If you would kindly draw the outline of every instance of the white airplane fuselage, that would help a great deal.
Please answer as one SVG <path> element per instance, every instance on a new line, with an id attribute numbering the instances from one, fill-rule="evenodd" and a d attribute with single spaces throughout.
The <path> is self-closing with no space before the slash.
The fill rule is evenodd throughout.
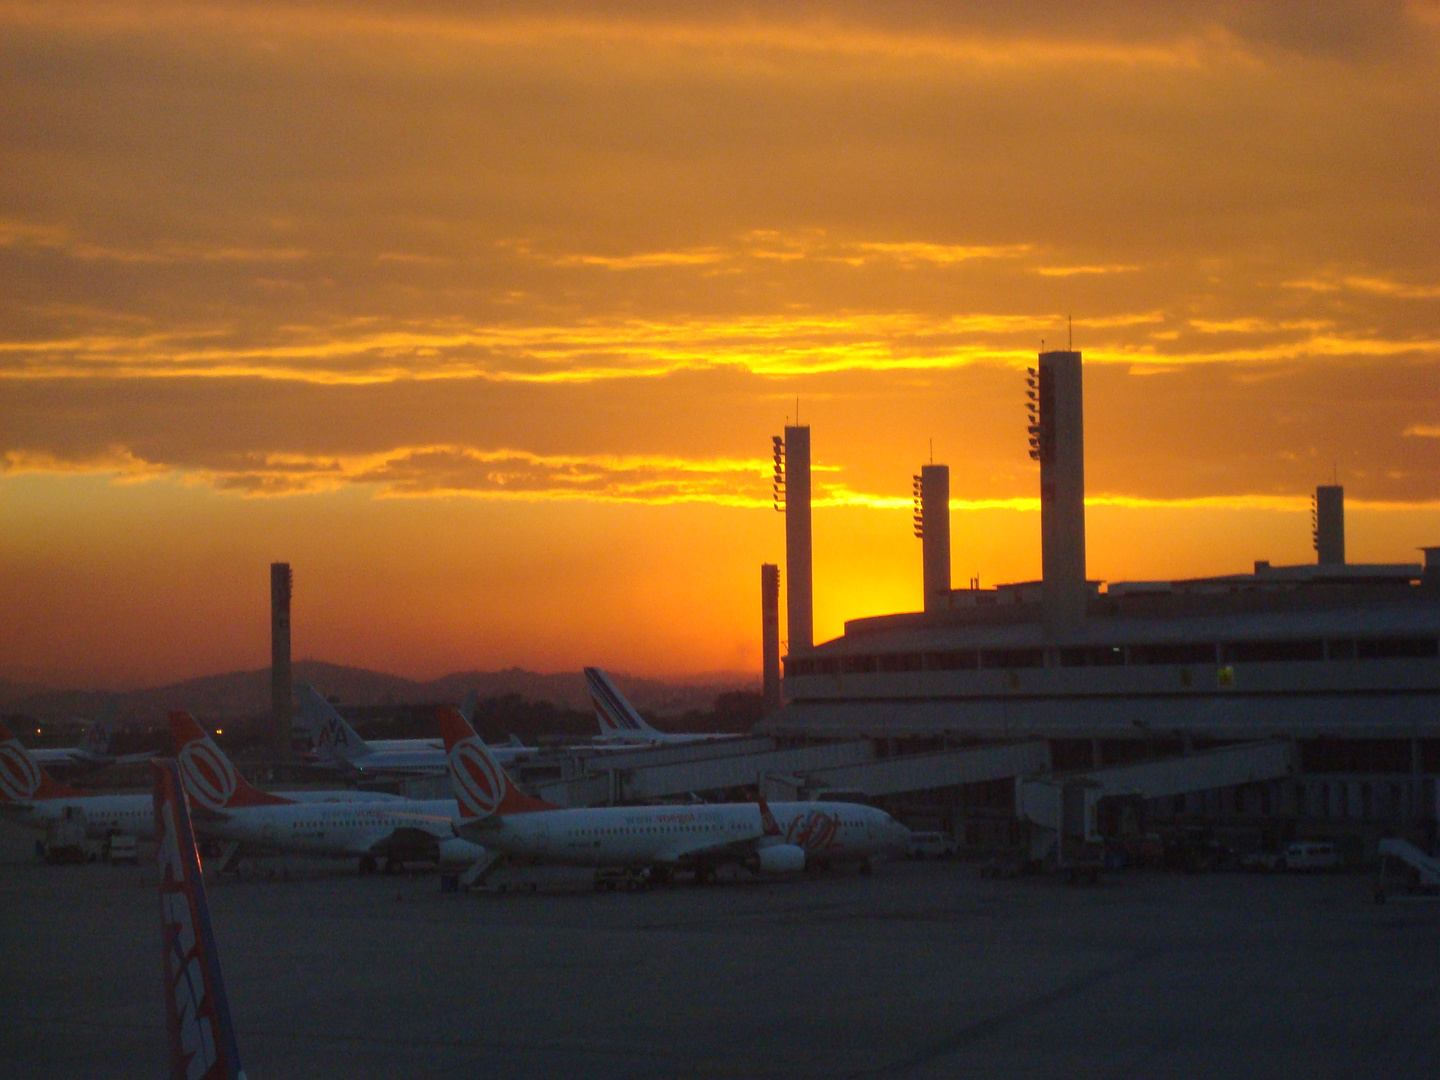
<path id="1" fill-rule="evenodd" d="M 38 800 L 3 810 L 6 816 L 20 826 L 45 832 L 65 817 L 67 807 L 83 813 L 86 835 L 99 840 L 117 833 L 147 839 L 154 836 L 154 816 L 152 795 L 117 794 L 113 795 L 73 796 Z M 296 800 L 297 804 L 337 806 L 355 802 L 407 802 L 401 796 L 342 790 L 311 790 L 298 792 L 277 792 L 284 797 Z"/>
<path id="2" fill-rule="evenodd" d="M 75 747 L 30 749 L 29 753 L 37 762 L 48 770 L 57 768 L 98 767 L 112 763 L 115 759 L 113 755 L 97 753 L 82 746 Z"/>
<path id="3" fill-rule="evenodd" d="M 233 808 L 224 811 L 224 820 L 197 819 L 197 827 L 204 835 L 287 852 L 316 856 L 370 856 L 399 833 L 424 834 L 434 839 L 441 863 L 466 866 L 487 854 L 482 847 L 455 836 L 450 822 L 457 812 L 455 800 L 391 800 L 376 802 L 290 804 Z"/>
<path id="4" fill-rule="evenodd" d="M 579 866 L 673 865 L 686 862 L 743 860 L 766 844 L 792 844 L 804 850 L 807 864 L 860 861 L 885 853 L 904 841 L 899 827 L 885 812 L 858 804 L 804 802 L 769 805 L 781 835 L 767 836 L 758 804 L 723 804 L 554 810 L 507 815 L 490 824 L 477 824 L 471 818 L 465 833 L 490 849 L 513 855 Z"/>
<path id="5" fill-rule="evenodd" d="M 20 826 L 40 831 L 47 831 L 65 818 L 67 809 L 75 810 L 82 814 L 87 836 L 99 839 L 117 833 L 144 838 L 154 837 L 154 809 L 151 795 L 106 795 L 63 797 L 38 800 L 6 809 L 6 816 Z"/>

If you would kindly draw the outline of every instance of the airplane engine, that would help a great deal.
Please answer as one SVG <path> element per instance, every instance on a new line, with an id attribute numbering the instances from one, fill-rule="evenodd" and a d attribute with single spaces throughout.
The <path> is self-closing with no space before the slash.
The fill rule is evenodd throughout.
<path id="1" fill-rule="evenodd" d="M 440 839 L 438 846 L 438 861 L 445 866 L 469 866 L 486 855 L 486 850 L 459 838 Z"/>
<path id="2" fill-rule="evenodd" d="M 773 844 L 759 849 L 757 853 L 759 870 L 763 872 L 776 874 L 795 873 L 804 870 L 806 857 L 804 849 L 794 844 Z"/>

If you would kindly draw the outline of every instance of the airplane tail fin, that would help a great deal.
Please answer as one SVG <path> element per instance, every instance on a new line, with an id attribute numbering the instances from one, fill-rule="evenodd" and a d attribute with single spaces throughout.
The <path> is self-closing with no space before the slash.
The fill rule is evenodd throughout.
<path id="1" fill-rule="evenodd" d="M 763 835 L 770 837 L 781 835 L 781 831 L 764 795 L 760 794 L 757 799 L 763 827 Z"/>
<path id="2" fill-rule="evenodd" d="M 467 723 L 474 724 L 474 714 L 479 701 L 478 690 L 472 688 L 465 696 L 458 710 Z"/>
<path id="3" fill-rule="evenodd" d="M 102 719 L 96 719 L 90 723 L 78 746 L 81 750 L 96 756 L 104 756 L 108 754 L 112 733 L 108 722 Z"/>
<path id="4" fill-rule="evenodd" d="M 208 904 L 180 769 L 175 760 L 155 760 L 152 767 L 162 933 L 163 977 L 167 1009 L 171 1077 L 201 1080 L 244 1080 L 209 914 Z"/>
<path id="5" fill-rule="evenodd" d="M 80 749 L 96 757 L 109 757 L 115 727 L 114 720 L 117 710 L 117 702 L 113 697 L 108 699 L 86 730 L 79 745 Z"/>
<path id="6" fill-rule="evenodd" d="M 604 671 L 596 667 L 586 667 L 584 671 L 590 695 L 602 733 L 608 735 L 659 734 L 640 715 L 630 702 L 625 698 Z"/>
<path id="7" fill-rule="evenodd" d="M 446 749 L 450 782 L 458 804 L 461 818 L 466 819 L 557 809 L 555 805 L 532 797 L 520 791 L 471 726 L 456 709 L 447 707 L 439 710 L 440 726 Z"/>
<path id="8" fill-rule="evenodd" d="M 187 796 L 208 810 L 219 811 L 255 806 L 289 804 L 293 800 L 261 791 L 255 788 L 239 774 L 230 760 L 212 739 L 187 712 L 176 711 L 169 714 L 172 735 L 177 749 L 177 759 Z"/>
<path id="9" fill-rule="evenodd" d="M 87 794 L 54 780 L 10 731 L 0 723 L 0 805 L 8 803 L 25 803 L 50 799 L 75 797 Z"/>
<path id="10" fill-rule="evenodd" d="M 368 755 L 373 750 L 345 720 L 328 700 L 308 684 L 300 683 L 295 688 L 301 722 L 311 739 L 318 757 L 323 761 L 346 762 Z"/>

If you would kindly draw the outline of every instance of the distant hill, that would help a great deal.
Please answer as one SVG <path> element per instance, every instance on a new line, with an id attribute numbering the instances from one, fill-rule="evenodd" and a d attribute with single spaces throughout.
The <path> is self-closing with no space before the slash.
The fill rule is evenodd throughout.
<path id="1" fill-rule="evenodd" d="M 43 721 L 96 716 L 114 699 L 117 720 L 145 725 L 161 722 L 170 710 L 185 709 L 204 719 L 254 717 L 268 713 L 270 705 L 270 671 L 265 668 L 200 677 L 164 686 L 116 694 L 93 691 L 55 690 L 9 684 L 0 685 L 0 703 L 7 714 L 24 715 Z M 525 698 L 588 711 L 590 704 L 581 671 L 544 674 L 517 668 L 496 672 L 459 672 L 424 683 L 385 673 L 304 659 L 293 666 L 295 682 L 307 682 L 346 705 L 383 706 L 459 700 L 472 688 L 484 699 L 515 693 Z M 720 693 L 759 690 L 759 678 L 742 674 L 721 674 L 690 681 L 667 681 L 611 673 L 618 687 L 642 710 L 661 717 L 712 708 Z"/>

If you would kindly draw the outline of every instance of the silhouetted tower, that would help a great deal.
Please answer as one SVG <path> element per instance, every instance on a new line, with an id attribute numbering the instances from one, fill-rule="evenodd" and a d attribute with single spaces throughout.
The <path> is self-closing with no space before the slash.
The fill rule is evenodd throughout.
<path id="1" fill-rule="evenodd" d="M 949 499 L 950 486 L 948 465 L 927 464 L 923 466 L 917 479 L 919 507 L 916 532 L 922 540 L 924 607 L 926 611 L 947 607 L 951 588 L 951 564 Z"/>
<path id="2" fill-rule="evenodd" d="M 1316 488 L 1312 509 L 1313 513 L 1313 541 L 1318 563 L 1322 565 L 1343 565 L 1345 561 L 1344 510 L 1344 488 L 1338 485 L 1321 485 Z"/>
<path id="3" fill-rule="evenodd" d="M 1041 352 L 1038 371 L 1029 368 L 1030 454 L 1040 465 L 1044 624 L 1049 636 L 1063 636 L 1077 629 L 1084 620 L 1087 595 L 1085 537 L 1083 404 L 1082 355 L 1076 350 Z"/>
<path id="4" fill-rule="evenodd" d="M 762 612 L 762 658 L 764 714 L 769 716 L 781 707 L 780 653 L 779 642 L 779 569 L 777 564 L 762 564 L 761 570 Z"/>
<path id="5" fill-rule="evenodd" d="M 787 629 L 788 633 L 787 650 L 790 654 L 813 647 L 813 605 L 811 524 L 810 427 L 785 426 L 783 438 L 773 437 L 775 460 L 775 507 L 786 514 Z"/>
<path id="6" fill-rule="evenodd" d="M 271 691 L 272 745 L 278 760 L 288 761 L 290 757 L 291 739 L 292 678 L 291 667 L 291 601 L 293 578 L 289 563 L 271 563 L 271 616 L 272 650 Z"/>

